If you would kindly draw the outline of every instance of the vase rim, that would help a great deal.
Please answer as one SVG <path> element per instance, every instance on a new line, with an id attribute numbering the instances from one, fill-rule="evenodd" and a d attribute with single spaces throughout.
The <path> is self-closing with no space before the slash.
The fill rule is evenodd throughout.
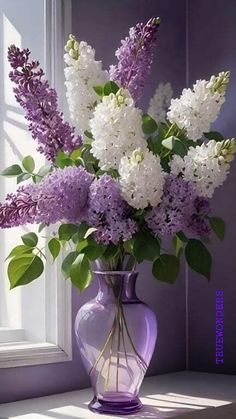
<path id="1" fill-rule="evenodd" d="M 103 271 L 97 270 L 93 270 L 93 273 L 96 274 L 104 275 L 111 274 L 117 274 L 115 275 L 122 274 L 138 274 L 138 271 L 134 270 L 136 271 L 129 270 L 131 271 L 121 270 L 112 271 L 110 270 L 106 271 L 102 270 Z"/>

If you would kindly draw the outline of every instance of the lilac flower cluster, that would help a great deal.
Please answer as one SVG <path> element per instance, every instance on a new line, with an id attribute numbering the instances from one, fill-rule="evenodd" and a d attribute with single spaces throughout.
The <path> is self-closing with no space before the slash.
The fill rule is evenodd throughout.
<path id="1" fill-rule="evenodd" d="M 17 102 L 21 105 L 25 112 L 25 116 L 29 122 L 29 129 L 34 139 L 37 139 L 39 144 L 38 151 L 44 154 L 48 160 L 54 160 L 58 151 L 70 152 L 79 147 L 82 142 L 81 138 L 75 134 L 75 129 L 66 122 L 63 121 L 63 115 L 58 109 L 58 98 L 55 89 L 50 88 L 47 80 L 41 79 L 44 75 L 43 70 L 39 68 L 39 62 L 35 61 L 29 62 L 30 51 L 26 49 L 21 50 L 14 45 L 10 45 L 8 52 L 8 59 L 13 70 L 10 73 L 10 78 L 16 85 L 14 91 Z"/>
<path id="2" fill-rule="evenodd" d="M 180 177 L 175 177 L 170 175 L 166 177 L 162 199 L 161 203 L 157 206 L 153 208 L 147 213 L 146 218 L 147 225 L 154 234 L 162 236 L 174 234 L 184 229 L 187 217 L 189 219 L 193 213 L 194 205 L 194 201 L 197 196 L 194 185 L 190 182 L 185 181 Z"/>
<path id="3" fill-rule="evenodd" d="M 129 37 L 127 37 L 121 41 L 121 47 L 116 52 L 116 56 L 118 60 L 118 64 L 110 67 L 110 73 L 111 79 L 117 82 L 122 87 L 127 88 L 135 101 L 137 101 L 140 97 L 148 75 L 153 59 L 157 33 L 160 22 L 160 18 L 154 18 L 149 20 L 146 24 L 139 23 L 134 27 L 130 28 Z"/>
<path id="4" fill-rule="evenodd" d="M 116 244 L 121 240 L 129 240 L 138 228 L 136 222 L 129 217 L 131 209 L 127 203 L 121 198 L 119 183 L 107 174 L 96 180 L 83 167 L 68 167 L 63 169 L 58 169 L 48 175 L 38 184 L 32 184 L 25 186 L 19 188 L 15 194 L 9 194 L 4 204 L 0 205 L 0 227 L 5 228 L 23 225 L 30 223 L 42 223 L 51 224 L 61 221 L 65 221 L 75 223 L 86 221 L 98 230 L 94 233 L 95 239 L 99 242 Z"/>
<path id="5" fill-rule="evenodd" d="M 30 223 L 34 223 L 37 212 L 37 201 L 32 198 L 30 189 L 27 185 L 26 187 L 22 186 L 23 187 L 18 188 L 17 192 L 13 194 L 13 193 L 7 195 L 4 204 L 0 204 L 0 228 L 9 228 Z"/>
<path id="6" fill-rule="evenodd" d="M 208 218 L 211 212 L 210 201 L 208 198 L 201 197 L 197 197 L 194 202 L 194 206 L 192 214 L 186 218 L 185 223 L 185 231 L 189 236 L 194 237 L 208 237 L 211 231 Z"/>
<path id="7" fill-rule="evenodd" d="M 103 175 L 92 183 L 90 190 L 88 209 L 88 223 L 98 229 L 94 234 L 96 240 L 106 244 L 110 242 L 116 244 L 121 240 L 125 241 L 130 239 L 134 233 L 138 230 L 138 226 L 136 222 L 129 217 L 131 209 L 121 196 L 119 183 L 114 179 L 108 175 Z"/>
<path id="8" fill-rule="evenodd" d="M 87 211 L 87 204 L 89 192 L 89 188 L 93 180 L 93 176 L 81 167 L 68 167 L 63 169 L 59 169 L 48 175 L 38 184 L 32 184 L 19 188 L 15 194 L 9 194 L 4 204 L 0 206 L 0 227 L 4 228 L 27 224 L 28 223 L 41 223 L 52 224 L 58 221 L 79 222 L 83 221 L 86 217 Z"/>

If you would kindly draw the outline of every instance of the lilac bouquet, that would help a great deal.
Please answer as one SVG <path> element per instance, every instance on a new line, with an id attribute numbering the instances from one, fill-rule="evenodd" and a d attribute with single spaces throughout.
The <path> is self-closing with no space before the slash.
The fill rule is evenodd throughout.
<path id="1" fill-rule="evenodd" d="M 103 70 L 101 62 L 95 60 L 95 50 L 84 41 L 80 42 L 71 34 L 65 48 L 65 80 L 69 110 L 73 126 L 66 122 L 58 108 L 58 99 L 56 91 L 50 87 L 38 62 L 30 61 L 30 53 L 28 49 L 21 50 L 13 45 L 9 47 L 8 59 L 12 69 L 10 77 L 13 83 L 16 100 L 23 107 L 33 139 L 37 142 L 38 151 L 44 155 L 49 163 L 35 172 L 35 164 L 32 156 L 26 156 L 20 165 L 16 164 L 2 171 L 3 176 L 17 176 L 17 184 L 31 178 L 31 182 L 19 187 L 15 193 L 7 195 L 5 202 L 0 205 L 0 228 L 8 228 L 28 224 L 39 224 L 39 234 L 46 226 L 53 225 L 47 244 L 54 261 L 62 250 L 67 251 L 61 267 L 63 272 L 81 291 L 91 283 L 93 263 L 97 263 L 106 270 L 131 270 L 145 259 L 153 263 L 153 276 L 162 281 L 173 283 L 178 275 L 181 257 L 184 253 L 188 266 L 209 279 L 211 268 L 211 256 L 206 246 L 212 229 L 221 240 L 224 235 L 224 221 L 211 213 L 210 201 L 215 189 L 225 181 L 236 150 L 236 139 L 225 139 L 219 132 L 210 132 L 211 125 L 216 119 L 225 100 L 225 94 L 229 79 L 229 72 L 223 72 L 206 80 L 197 80 L 192 89 L 184 89 L 179 99 L 171 99 L 173 94 L 170 84 L 160 84 L 151 100 L 147 112 L 143 112 L 138 105 L 154 56 L 160 19 L 154 17 L 145 24 L 141 23 L 130 29 L 129 36 L 124 39 L 116 53 L 117 64 L 111 66 L 109 71 Z M 29 283 L 41 275 L 44 268 L 44 250 L 38 246 L 38 236 L 33 232 L 22 235 L 22 244 L 14 247 L 9 256 L 8 274 L 11 288 Z M 171 237 L 172 248 L 168 251 L 162 249 L 162 242 Z"/>

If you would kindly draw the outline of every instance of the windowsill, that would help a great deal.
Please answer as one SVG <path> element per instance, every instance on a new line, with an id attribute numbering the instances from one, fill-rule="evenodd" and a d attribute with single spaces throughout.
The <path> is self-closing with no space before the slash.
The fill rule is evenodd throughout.
<path id="1" fill-rule="evenodd" d="M 136 419 L 154 418 L 163 419 L 172 417 L 178 419 L 235 419 L 236 415 L 236 376 L 217 374 L 212 374 L 185 371 L 162 375 L 145 379 L 142 388 L 141 397 L 144 407 L 140 412 L 130 416 Z M 4 404 L 0 405 L 0 415 L 1 419 L 11 418 L 22 419 L 73 419 L 77 418 L 90 419 L 101 419 L 101 415 L 93 414 L 87 409 L 87 405 L 92 397 L 92 389 L 87 389 L 12 403 Z M 106 419 L 115 419 L 115 417 L 106 415 Z"/>
<path id="2" fill-rule="evenodd" d="M 0 368 L 9 368 L 21 366 L 35 365 L 48 364 L 60 362 L 70 361 L 72 359 L 72 355 L 70 351 L 66 351 L 59 346 L 52 343 L 44 342 L 46 343 L 37 343 L 22 341 L 22 342 L 0 343 Z"/>
<path id="3" fill-rule="evenodd" d="M 0 327 L 0 345 L 6 343 L 12 342 L 23 341 L 25 337 L 25 333 L 24 329 L 16 329 L 5 327 Z"/>

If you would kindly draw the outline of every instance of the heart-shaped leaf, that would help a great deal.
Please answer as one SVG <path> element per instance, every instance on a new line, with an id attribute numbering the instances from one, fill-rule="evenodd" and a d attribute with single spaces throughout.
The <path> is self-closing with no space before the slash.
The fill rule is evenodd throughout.
<path id="1" fill-rule="evenodd" d="M 30 156 L 27 156 L 23 159 L 22 164 L 24 168 L 27 172 L 32 173 L 34 171 L 35 167 L 35 163 L 33 158 L 29 155 Z"/>
<path id="2" fill-rule="evenodd" d="M 154 276 L 159 280 L 165 282 L 170 283 L 174 283 L 178 275 L 180 266 L 178 257 L 168 254 L 163 254 L 154 262 L 152 271 Z"/>
<path id="3" fill-rule="evenodd" d="M 30 233 L 25 234 L 21 236 L 21 238 L 23 242 L 26 246 L 31 247 L 31 248 L 37 246 L 38 241 L 38 237 L 37 236 L 34 232 L 30 232 Z"/>
<path id="4" fill-rule="evenodd" d="M 92 278 L 92 273 L 90 268 L 90 264 L 88 259 L 84 254 L 80 254 L 76 259 L 72 265 L 70 271 L 70 277 L 73 284 L 82 291 L 83 290 L 88 287 L 91 282 Z"/>
<path id="5" fill-rule="evenodd" d="M 220 240 L 223 240 L 225 235 L 225 223 L 223 219 L 219 217 L 210 217 L 209 221 L 212 229 Z"/>
<path id="6" fill-rule="evenodd" d="M 20 166 L 16 164 L 13 165 L 5 169 L 0 173 L 2 176 L 11 177 L 20 175 L 22 172 L 22 170 Z"/>
<path id="7" fill-rule="evenodd" d="M 52 238 L 48 243 L 48 247 L 51 254 L 53 258 L 53 260 L 55 260 L 59 254 L 60 253 L 61 245 L 59 240 L 55 238 Z"/>
<path id="8" fill-rule="evenodd" d="M 8 266 L 8 275 L 10 283 L 10 288 L 12 289 L 18 286 L 25 285 L 31 282 L 42 274 L 44 267 L 42 260 L 36 255 L 30 254 L 26 254 L 18 256 L 12 259 L 11 260 Z"/>
<path id="9" fill-rule="evenodd" d="M 210 279 L 210 277 L 212 261 L 211 255 L 208 250 L 200 240 L 194 239 L 190 239 L 187 244 L 185 250 L 185 257 L 189 266 L 195 271 L 201 274 L 207 278 L 208 279 Z"/>

